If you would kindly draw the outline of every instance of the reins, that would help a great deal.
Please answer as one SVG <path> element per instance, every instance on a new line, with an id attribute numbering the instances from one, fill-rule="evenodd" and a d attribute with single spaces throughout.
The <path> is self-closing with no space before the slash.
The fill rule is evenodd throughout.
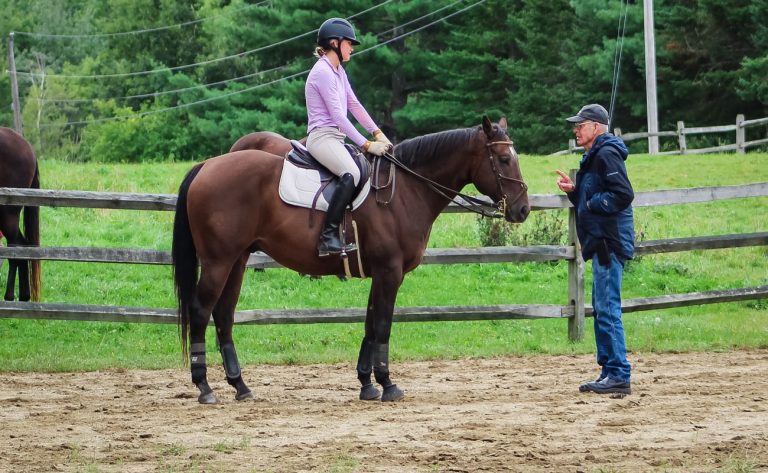
<path id="1" fill-rule="evenodd" d="M 490 204 L 483 200 L 450 188 L 434 181 L 414 171 L 397 159 L 393 153 L 385 152 L 383 156 L 394 165 L 415 177 L 427 183 L 432 190 L 447 199 L 454 202 L 459 206 L 471 212 L 479 214 L 486 217 L 495 218 L 503 218 L 507 205 L 507 200 L 502 188 L 501 181 L 503 179 L 519 183 L 521 186 L 521 193 L 516 196 L 513 202 L 517 200 L 521 194 L 527 190 L 527 185 L 520 179 L 504 176 L 499 172 L 495 162 L 493 154 L 489 147 L 500 144 L 505 144 L 512 145 L 512 141 L 495 141 L 485 144 L 489 151 L 489 157 L 492 167 L 502 199 L 499 203 Z M 458 200 L 455 200 L 455 196 L 459 196 L 464 201 L 469 203 L 469 205 L 465 204 Z M 455 194 L 454 198 L 450 196 L 447 193 Z"/>

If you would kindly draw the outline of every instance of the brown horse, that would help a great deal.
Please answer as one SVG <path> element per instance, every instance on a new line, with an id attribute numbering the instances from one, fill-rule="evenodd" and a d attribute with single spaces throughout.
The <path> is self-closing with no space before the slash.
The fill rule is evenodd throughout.
<path id="1" fill-rule="evenodd" d="M 337 257 L 319 257 L 316 247 L 321 225 L 310 226 L 310 210 L 285 204 L 278 196 L 278 184 L 283 164 L 282 157 L 257 150 L 230 153 L 210 159 L 196 166 L 187 174 L 180 187 L 175 216 L 172 253 L 183 348 L 190 353 L 192 381 L 200 390 L 199 403 L 216 403 L 217 399 L 207 382 L 205 355 L 205 332 L 212 313 L 227 380 L 236 390 L 236 400 L 253 397 L 242 378 L 232 337 L 234 314 L 249 254 L 260 249 L 285 267 L 310 275 L 345 275 L 342 259 Z M 478 190 L 492 199 L 509 222 L 523 222 L 529 213 L 527 186 L 522 180 L 517 155 L 507 134 L 505 118 L 495 125 L 485 116 L 481 126 L 442 132 L 403 141 L 393 153 L 404 167 L 398 169 L 396 190 L 386 192 L 386 199 L 369 198 L 350 214 L 359 229 L 358 245 L 363 273 L 372 279 L 366 314 L 365 331 L 356 368 L 361 386 L 360 399 L 390 401 L 401 399 L 405 394 L 390 380 L 388 348 L 396 296 L 405 274 L 418 266 L 422 259 L 433 223 L 450 201 L 466 184 L 474 184 Z M 371 382 L 371 373 L 383 388 L 382 394 Z M 198 280 L 198 264 L 202 270 Z"/>
<path id="2" fill-rule="evenodd" d="M 283 157 L 292 149 L 290 140 L 277 133 L 266 131 L 259 131 L 250 133 L 242 137 L 235 142 L 229 151 L 232 152 L 246 150 L 260 150 Z M 299 142 L 306 145 L 306 137 Z"/>
<path id="3" fill-rule="evenodd" d="M 10 128 L 0 127 L 0 187 L 25 188 L 39 188 L 39 174 L 37 162 L 31 145 L 19 134 Z M 24 234 L 19 227 L 22 206 L 10 205 L 1 205 L 0 210 L 0 233 L 5 236 L 9 247 L 27 245 L 39 246 L 39 207 L 23 206 Z M 16 274 L 18 270 L 19 282 L 19 300 L 23 301 L 40 300 L 40 260 L 26 260 L 10 259 L 7 284 L 4 299 L 10 301 L 14 299 Z"/>

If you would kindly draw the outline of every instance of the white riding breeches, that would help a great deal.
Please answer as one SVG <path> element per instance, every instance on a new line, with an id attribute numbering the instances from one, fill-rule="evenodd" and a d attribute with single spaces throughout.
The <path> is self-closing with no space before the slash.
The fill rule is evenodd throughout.
<path id="1" fill-rule="evenodd" d="M 312 130 L 307 139 L 306 146 L 309 152 L 322 164 L 332 172 L 338 176 L 348 173 L 352 175 L 354 180 L 355 186 L 357 186 L 360 180 L 360 171 L 344 145 L 345 135 L 336 128 L 330 127 L 320 127 Z"/>

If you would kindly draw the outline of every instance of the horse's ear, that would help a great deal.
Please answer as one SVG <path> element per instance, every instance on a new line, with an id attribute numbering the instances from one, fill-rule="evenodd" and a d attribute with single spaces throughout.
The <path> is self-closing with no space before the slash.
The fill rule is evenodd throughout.
<path id="1" fill-rule="evenodd" d="M 501 117 L 501 118 L 498 123 L 499 127 L 503 129 L 507 129 L 508 128 L 508 124 L 506 118 L 507 117 Z"/>
<path id="2" fill-rule="evenodd" d="M 487 116 L 484 115 L 482 121 L 482 126 L 485 133 L 489 138 L 492 138 L 494 134 L 493 132 L 493 128 L 492 124 L 490 120 Z"/>

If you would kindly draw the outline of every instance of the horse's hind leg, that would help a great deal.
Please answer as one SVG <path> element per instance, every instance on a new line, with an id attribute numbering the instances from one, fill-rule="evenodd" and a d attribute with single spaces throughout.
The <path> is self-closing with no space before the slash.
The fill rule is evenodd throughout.
<path id="1" fill-rule="evenodd" d="M 245 268 L 249 254 L 246 252 L 233 267 L 220 298 L 213 310 L 213 315 L 216 326 L 216 331 L 222 357 L 225 372 L 228 383 L 236 389 L 236 401 L 253 398 L 252 393 L 242 379 L 240 365 L 238 360 L 232 335 L 235 308 L 240 294 Z"/>
<path id="2" fill-rule="evenodd" d="M 199 388 L 200 394 L 197 400 L 203 404 L 215 404 L 219 401 L 207 382 L 206 347 L 206 331 L 213 307 L 220 295 L 229 271 L 229 267 L 212 264 L 210 265 L 203 265 L 200 279 L 198 283 L 196 296 L 190 304 L 189 315 L 189 325 L 191 372 L 193 383 Z"/>
<path id="3" fill-rule="evenodd" d="M 4 298 L 7 301 L 13 301 L 15 297 L 15 285 L 17 269 L 20 277 L 20 283 L 19 300 L 28 301 L 30 298 L 30 294 L 28 276 L 28 264 L 26 260 L 10 259 L 8 261 L 9 265 L 8 276 Z M 19 228 L 19 214 L 7 208 L 0 210 L 0 218 L 2 221 L 2 230 L 4 233 L 9 247 L 16 246 L 23 243 Z M 25 283 L 24 278 L 27 278 Z"/>
<path id="4" fill-rule="evenodd" d="M 14 295 L 15 283 L 18 261 L 19 260 L 9 259 L 8 262 L 9 269 L 8 270 L 8 276 L 6 284 L 6 289 L 4 297 L 4 300 L 9 301 L 14 301 Z"/>
<path id="5" fill-rule="evenodd" d="M 30 264 L 30 260 L 17 260 L 16 263 L 17 263 L 19 287 L 18 295 L 20 301 L 31 301 L 30 283 L 29 270 Z M 19 245 L 27 245 L 28 243 L 23 234 L 19 231 Z"/>

